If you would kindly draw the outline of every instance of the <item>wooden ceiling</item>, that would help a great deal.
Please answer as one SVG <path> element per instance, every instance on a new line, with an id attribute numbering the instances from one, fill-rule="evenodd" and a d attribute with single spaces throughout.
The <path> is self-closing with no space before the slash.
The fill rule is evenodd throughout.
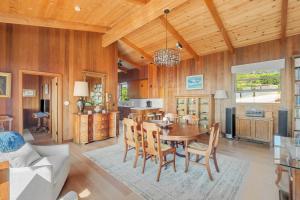
<path id="1" fill-rule="evenodd" d="M 228 50 L 234 53 L 235 48 L 282 38 L 300 33 L 300 0 L 38 0 L 0 0 L 0 22 L 32 25 L 90 31 L 103 33 L 103 46 L 106 46 L 118 40 L 119 53 L 121 58 L 126 62 L 138 67 L 146 64 L 152 61 L 152 56 L 155 51 L 165 46 L 165 19 L 163 15 L 163 8 L 168 8 L 172 10 L 168 17 L 168 46 L 174 48 L 178 40 L 184 46 L 181 51 L 182 59 L 186 59 Z M 80 6 L 80 12 L 76 12 L 74 8 L 76 5 Z"/>

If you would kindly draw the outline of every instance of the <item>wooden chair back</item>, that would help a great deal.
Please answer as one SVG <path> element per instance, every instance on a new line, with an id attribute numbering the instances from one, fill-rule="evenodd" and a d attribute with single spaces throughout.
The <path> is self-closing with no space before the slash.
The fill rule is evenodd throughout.
<path id="1" fill-rule="evenodd" d="M 185 115 L 184 117 L 183 115 L 183 120 L 188 124 L 194 124 L 192 125 L 198 124 L 199 118 L 197 116 L 193 115 Z"/>
<path id="2" fill-rule="evenodd" d="M 214 146 L 215 150 L 217 147 L 219 142 L 220 132 L 220 124 L 218 123 L 216 123 L 213 125 L 215 133 Z"/>
<path id="3" fill-rule="evenodd" d="M 161 154 L 160 137 L 160 129 L 157 125 L 153 123 L 143 122 L 141 126 L 142 136 L 142 142 L 143 148 L 148 154 L 153 155 L 159 155 Z"/>
<path id="4" fill-rule="evenodd" d="M 133 119 L 125 118 L 123 120 L 123 129 L 124 141 L 128 144 L 132 146 L 136 146 L 139 142 L 138 137 L 137 125 L 137 121 L 136 123 Z"/>
<path id="5" fill-rule="evenodd" d="M 210 135 L 209 139 L 208 148 L 206 151 L 207 158 L 209 159 L 210 154 L 211 155 L 214 145 L 216 133 L 214 125 L 210 130 Z"/>

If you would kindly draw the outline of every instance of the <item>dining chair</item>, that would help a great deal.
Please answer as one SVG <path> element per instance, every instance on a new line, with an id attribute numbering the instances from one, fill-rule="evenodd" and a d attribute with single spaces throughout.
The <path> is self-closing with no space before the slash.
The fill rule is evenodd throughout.
<path id="1" fill-rule="evenodd" d="M 126 160 L 126 159 L 128 151 L 134 149 L 135 151 L 135 158 L 133 167 L 136 168 L 137 163 L 139 155 L 142 155 L 142 143 L 140 135 L 138 134 L 137 125 L 139 124 L 132 119 L 124 118 L 123 121 L 123 129 L 124 141 L 125 149 L 123 161 L 124 163 Z"/>
<path id="2" fill-rule="evenodd" d="M 219 131 L 220 133 L 219 123 L 215 123 L 211 129 L 210 130 L 209 142 L 208 144 L 204 144 L 199 142 L 192 142 L 185 147 L 186 163 L 185 168 L 185 172 L 189 171 L 188 170 L 190 158 L 190 153 L 194 154 L 198 157 L 199 156 L 203 156 L 204 158 L 204 163 L 198 163 L 205 166 L 207 170 L 210 180 L 213 180 L 210 167 L 210 159 L 214 160 L 215 167 L 217 172 L 219 172 L 219 169 L 216 157 L 216 151 L 218 143 Z M 200 160 L 196 159 L 196 163 Z"/>
<path id="3" fill-rule="evenodd" d="M 176 173 L 175 157 L 176 159 L 176 149 L 166 144 L 163 144 L 160 140 L 160 129 L 157 125 L 153 123 L 143 122 L 141 126 L 142 134 L 143 157 L 143 164 L 142 173 L 144 174 L 146 163 L 146 162 L 149 158 L 153 159 L 154 158 L 158 158 L 159 160 L 159 164 L 157 176 L 156 180 L 157 182 L 159 181 L 162 167 L 163 167 L 171 163 L 173 163 L 173 168 Z M 167 160 L 167 155 L 169 154 L 173 154 L 173 159 L 171 160 Z"/>
<path id="4" fill-rule="evenodd" d="M 178 115 L 173 113 L 166 113 L 164 117 L 168 118 L 170 121 L 170 122 L 177 123 L 178 121 Z"/>
<path id="5" fill-rule="evenodd" d="M 199 118 L 195 115 L 186 115 L 181 118 L 183 119 L 185 123 L 189 124 L 193 124 L 194 125 L 198 124 L 199 120 Z"/>

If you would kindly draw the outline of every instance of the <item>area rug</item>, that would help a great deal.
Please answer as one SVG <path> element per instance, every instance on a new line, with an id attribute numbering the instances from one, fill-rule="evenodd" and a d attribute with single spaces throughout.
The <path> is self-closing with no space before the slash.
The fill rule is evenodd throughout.
<path id="1" fill-rule="evenodd" d="M 122 163 L 123 151 L 123 146 L 119 144 L 87 152 L 83 154 L 118 180 L 125 184 L 133 191 L 145 199 L 154 200 L 194 200 L 233 200 L 237 198 L 237 194 L 239 189 L 248 170 L 249 163 L 248 162 L 224 155 L 218 153 L 218 160 L 220 169 L 220 173 L 216 172 L 212 161 L 211 165 L 212 173 L 214 180 L 210 181 L 205 168 L 197 163 L 190 162 L 188 174 L 184 172 L 185 161 L 184 158 L 176 157 L 176 164 L 177 172 L 174 172 L 172 166 L 167 167 L 167 169 L 162 169 L 161 177 L 159 182 L 156 182 L 156 178 L 158 166 L 155 162 L 147 161 L 145 172 L 144 174 L 141 173 L 142 167 L 142 158 L 139 158 L 137 168 L 133 168 L 134 151 L 129 151 L 126 162 Z"/>

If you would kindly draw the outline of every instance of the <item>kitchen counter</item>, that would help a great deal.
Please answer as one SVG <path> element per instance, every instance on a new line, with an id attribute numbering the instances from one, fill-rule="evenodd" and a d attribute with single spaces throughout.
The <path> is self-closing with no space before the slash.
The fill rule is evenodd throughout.
<path id="1" fill-rule="evenodd" d="M 132 107 L 131 110 L 141 110 L 139 111 L 146 110 L 155 110 L 160 109 L 162 108 L 154 107 Z"/>

